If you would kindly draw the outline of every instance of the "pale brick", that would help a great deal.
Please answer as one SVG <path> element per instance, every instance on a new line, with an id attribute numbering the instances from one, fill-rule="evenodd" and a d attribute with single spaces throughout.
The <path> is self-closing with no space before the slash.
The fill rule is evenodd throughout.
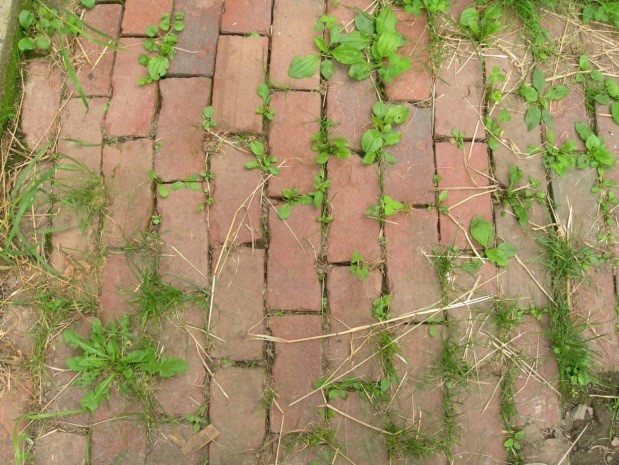
<path id="1" fill-rule="evenodd" d="M 171 14 L 173 5 L 173 0 L 126 0 L 122 24 L 122 34 L 126 36 L 135 35 L 145 35 L 145 30 L 148 25 L 158 25 L 163 13 Z"/>

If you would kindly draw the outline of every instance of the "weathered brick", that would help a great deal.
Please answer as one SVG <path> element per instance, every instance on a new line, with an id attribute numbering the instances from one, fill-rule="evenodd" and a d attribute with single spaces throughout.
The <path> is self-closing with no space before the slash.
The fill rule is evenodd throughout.
<path id="1" fill-rule="evenodd" d="M 354 155 L 346 159 L 332 158 L 329 162 L 329 177 L 333 180 L 328 193 L 331 199 L 331 212 L 333 220 L 329 228 L 328 253 L 328 260 L 333 263 L 350 261 L 354 251 L 359 251 L 367 261 L 374 261 L 379 257 L 380 253 L 379 239 L 380 225 L 377 219 L 366 216 L 365 212 L 370 205 L 378 203 L 379 195 L 379 183 L 376 165 L 364 165 L 360 157 Z"/>
<path id="2" fill-rule="evenodd" d="M 328 280 L 328 289 L 330 313 L 330 333 L 339 332 L 364 325 L 375 323 L 376 319 L 372 315 L 372 302 L 380 297 L 381 291 L 382 278 L 379 271 L 371 271 L 367 279 L 363 279 L 353 275 L 348 267 L 334 267 L 329 271 Z M 342 375 L 367 358 L 376 350 L 376 343 L 369 331 L 362 331 L 327 339 L 328 349 L 327 358 L 332 371 L 337 371 L 337 375 Z M 348 377 L 354 376 L 373 379 L 380 378 L 381 372 L 376 356 L 344 376 Z"/>
<path id="3" fill-rule="evenodd" d="M 188 425 L 174 425 L 170 423 L 160 423 L 157 428 L 158 433 L 147 455 L 145 465 L 168 465 L 173 464 L 194 465 L 199 465 L 200 461 L 200 454 L 202 450 L 185 455 L 177 445 L 170 440 L 168 435 L 173 432 L 180 435 L 186 440 L 193 436 L 196 432 Z"/>
<path id="4" fill-rule="evenodd" d="M 105 128 L 108 135 L 113 136 L 145 136 L 149 134 L 157 100 L 157 83 L 142 86 L 138 85 L 138 79 L 148 74 L 146 68 L 139 63 L 139 55 L 145 52 L 141 39 L 128 38 L 123 40 L 124 47 L 117 50 L 112 80 L 113 95 L 106 116 Z"/>
<path id="5" fill-rule="evenodd" d="M 177 53 L 171 63 L 168 71 L 169 75 L 196 75 L 212 77 L 214 72 L 215 59 L 219 25 L 222 13 L 222 0 L 175 0 L 175 11 L 181 11 L 185 13 L 184 23 L 185 28 L 178 36 Z"/>
<path id="6" fill-rule="evenodd" d="M 33 391 L 31 382 L 25 378 L 25 374 L 21 368 L 17 367 L 11 371 L 11 381 L 10 388 L 6 385 L 6 390 L 0 401 L 0 462 L 4 465 L 9 465 L 15 463 L 15 452 L 13 442 L 13 436 L 14 432 L 20 434 L 25 431 L 28 425 L 28 421 L 24 419 L 19 422 L 15 420 L 28 411 L 28 405 L 31 401 Z"/>
<path id="7" fill-rule="evenodd" d="M 160 88 L 162 100 L 157 129 L 157 140 L 162 144 L 155 154 L 155 169 L 159 177 L 166 181 L 172 181 L 182 179 L 206 170 L 206 162 L 203 146 L 204 131 L 201 125 L 203 118 L 202 114 L 204 107 L 208 105 L 211 88 L 211 80 L 204 78 L 172 78 L 161 81 Z"/>
<path id="8" fill-rule="evenodd" d="M 483 99 L 484 87 L 482 69 L 476 54 L 471 48 L 467 47 L 456 56 L 452 57 L 446 57 L 435 84 L 436 91 L 435 110 L 435 137 L 451 137 L 452 129 L 464 131 L 466 137 L 479 139 L 485 137 L 484 131 L 481 122 L 481 104 Z"/>
<path id="9" fill-rule="evenodd" d="M 122 22 L 122 34 L 125 36 L 138 35 L 145 35 L 146 26 L 159 24 L 162 13 L 172 13 L 173 0 L 127 0 L 125 3 L 125 9 Z"/>
<path id="10" fill-rule="evenodd" d="M 275 86 L 297 89 L 318 89 L 320 82 L 319 71 L 309 77 L 300 79 L 288 77 L 288 70 L 294 57 L 300 55 L 304 56 L 310 53 L 317 53 L 313 40 L 317 34 L 313 27 L 316 21 L 322 14 L 324 10 L 324 0 L 274 0 L 270 70 L 269 79 Z"/>
<path id="11" fill-rule="evenodd" d="M 599 136 L 603 138 L 608 149 L 615 154 L 619 153 L 619 126 L 614 121 L 609 112 L 609 108 L 605 106 L 596 105 L 596 118 L 597 128 Z"/>
<path id="12" fill-rule="evenodd" d="M 283 465 L 303 465 L 312 464 L 313 460 L 316 465 L 327 465 L 332 463 L 332 449 L 328 446 L 310 446 L 300 445 L 293 448 L 292 447 L 288 447 L 283 450 L 280 450 L 279 462 Z M 273 455 L 277 455 L 277 449 L 274 450 Z"/>
<path id="13" fill-rule="evenodd" d="M 162 379 L 156 392 L 157 398 L 164 412 L 170 415 L 183 415 L 195 412 L 204 401 L 202 390 L 206 377 L 206 372 L 200 357 L 198 346 L 204 347 L 206 340 L 204 332 L 198 329 L 204 327 L 204 318 L 203 311 L 197 304 L 181 309 L 178 316 L 172 315 L 166 318 L 163 323 L 159 341 L 167 356 L 178 357 L 188 362 L 188 368 L 186 372 L 169 378 Z"/>
<path id="14" fill-rule="evenodd" d="M 42 59 L 37 59 L 28 62 L 26 71 L 27 77 L 23 93 L 24 95 L 21 114 L 21 128 L 30 149 L 34 150 L 45 144 L 54 138 L 57 130 L 57 118 L 60 105 L 63 78 L 59 68 L 51 65 L 49 61 Z"/>
<path id="15" fill-rule="evenodd" d="M 433 120 L 431 108 L 417 108 L 409 105 L 410 114 L 409 119 L 398 128 L 402 133 L 402 140 L 389 150 L 396 158 L 396 164 L 384 164 L 384 187 L 385 193 L 396 195 L 399 200 L 403 200 L 415 205 L 429 204 L 435 201 L 434 186 L 435 165 L 434 160 L 434 151 L 432 137 L 432 126 Z"/>
<path id="16" fill-rule="evenodd" d="M 210 419 L 220 432 L 220 436 L 209 446 L 209 464 L 216 465 L 244 465 L 259 464 L 257 454 L 264 438 L 266 423 L 266 412 L 262 402 L 262 398 L 265 385 L 265 374 L 263 370 L 237 367 L 219 369 L 215 374 L 215 378 L 228 397 L 226 398 L 215 383 L 211 382 Z"/>
<path id="17" fill-rule="evenodd" d="M 213 83 L 213 102 L 214 114 L 213 119 L 217 124 L 217 130 L 233 132 L 262 132 L 262 116 L 255 111 L 262 102 L 256 91 L 258 86 L 264 79 L 266 64 L 268 44 L 268 37 L 258 37 L 220 36 L 218 42 L 215 77 Z"/>
<path id="18" fill-rule="evenodd" d="M 277 395 L 271 407 L 270 420 L 270 429 L 276 433 L 307 429 L 313 424 L 319 421 L 320 415 L 317 408 L 323 401 L 319 391 L 293 405 L 289 405 L 294 401 L 308 394 L 313 390 L 312 383 L 322 375 L 322 344 L 320 340 L 287 344 L 283 343 L 275 343 L 275 361 L 272 369 L 274 380 L 273 389 Z M 274 337 L 290 340 L 320 335 L 322 322 L 319 315 L 290 315 L 269 318 L 268 325 Z"/>
<path id="19" fill-rule="evenodd" d="M 87 462 L 88 446 L 88 438 L 83 435 L 57 431 L 44 436 L 37 440 L 34 456 L 35 460 L 35 464 L 45 464 L 80 465 Z"/>
<path id="20" fill-rule="evenodd" d="M 316 153 L 311 150 L 311 139 L 313 134 L 319 132 L 319 123 L 321 104 L 321 97 L 319 93 L 295 92 L 277 92 L 272 97 L 270 108 L 275 110 L 275 115 L 269 126 L 269 141 L 270 153 L 278 158 L 280 162 L 286 160 L 285 164 L 280 170 L 280 174 L 269 179 L 268 193 L 273 196 L 279 196 L 284 188 L 298 187 L 303 192 L 314 191 L 313 177 L 319 172 L 319 167 L 315 162 Z"/>
<path id="21" fill-rule="evenodd" d="M 216 357 L 228 357 L 233 360 L 253 360 L 262 358 L 263 345 L 261 341 L 251 339 L 247 334 L 250 328 L 261 333 L 261 325 L 255 326 L 263 317 L 264 267 L 265 254 L 263 250 L 244 248 L 239 250 L 226 249 L 219 266 L 214 272 L 215 285 L 214 302 L 211 324 L 211 330 L 219 339 L 213 338 L 213 346 L 210 354 Z M 214 262 L 216 267 L 221 252 L 217 251 L 214 258 Z"/>
<path id="22" fill-rule="evenodd" d="M 463 391 L 456 396 L 455 408 L 462 426 L 462 434 L 453 449 L 454 459 L 454 464 L 459 465 L 475 463 L 481 465 L 489 465 L 506 461 L 506 452 L 503 446 L 504 439 L 500 413 L 501 396 L 495 392 L 500 379 L 488 378 L 469 385 L 468 391 Z"/>
<path id="23" fill-rule="evenodd" d="M 327 10 L 328 14 L 335 16 L 340 23 L 344 26 L 347 26 L 347 30 L 351 30 L 355 15 L 358 10 L 370 11 L 374 4 L 371 0 L 343 0 L 338 2 L 327 2 Z"/>
<path id="24" fill-rule="evenodd" d="M 271 18 L 272 0 L 262 0 L 258 2 L 251 0 L 224 0 L 224 11 L 221 22 L 221 32 L 226 33 L 247 33 L 256 32 L 262 34 L 268 34 L 271 24 Z"/>
<path id="25" fill-rule="evenodd" d="M 450 219 L 441 213 L 441 242 L 445 244 L 454 244 L 461 249 L 470 247 L 461 228 L 463 228 L 468 232 L 471 220 L 476 215 L 482 216 L 488 220 L 492 221 L 492 208 L 491 197 L 488 188 L 488 181 L 489 163 L 486 144 L 480 143 L 471 144 L 466 142 L 463 150 L 458 149 L 454 144 L 446 143 L 438 143 L 435 148 L 436 156 L 437 170 L 441 178 L 439 185 L 439 190 L 448 189 L 448 198 L 445 203 L 450 208 L 449 213 L 458 222 L 458 226 Z"/>
<path id="26" fill-rule="evenodd" d="M 311 206 L 296 205 L 290 216 L 285 222 L 279 219 L 272 208 L 269 215 L 270 235 L 269 256 L 267 274 L 267 306 L 274 310 L 293 310 L 320 311 L 322 294 L 315 267 L 316 259 L 320 251 L 320 224 L 316 221 L 319 212 Z"/>
<path id="27" fill-rule="evenodd" d="M 382 419 L 373 410 L 371 405 L 365 395 L 355 392 L 344 399 L 336 399 L 333 403 L 334 407 L 346 414 L 348 417 L 336 413 L 333 422 L 338 442 L 346 445 L 346 456 L 348 460 L 340 458 L 336 463 L 342 465 L 351 461 L 357 465 L 385 465 L 389 463 L 384 436 L 375 430 L 369 428 L 349 418 L 349 417 L 382 429 Z"/>
<path id="28" fill-rule="evenodd" d="M 98 315 L 104 324 L 111 320 L 116 319 L 132 310 L 134 306 L 129 302 L 136 297 L 134 293 L 139 285 L 139 279 L 138 274 L 139 266 L 133 262 L 132 257 L 124 254 L 110 254 L 106 259 L 101 269 L 101 281 L 99 303 L 99 311 Z"/>
<path id="29" fill-rule="evenodd" d="M 204 196 L 201 192 L 197 192 L 187 189 L 182 189 L 175 192 L 171 192 L 169 197 L 165 199 L 158 198 L 158 210 L 162 218 L 160 229 L 160 236 L 164 244 L 160 264 L 160 270 L 166 281 L 189 290 L 195 286 L 202 287 L 207 285 L 208 265 L 208 240 L 206 214 L 202 211 L 198 211 L 196 207 L 204 202 Z"/>
<path id="30" fill-rule="evenodd" d="M 390 292 L 392 296 L 391 307 L 391 313 L 395 316 L 403 315 L 426 306 L 433 305 L 441 300 L 441 291 L 438 278 L 432 267 L 431 262 L 424 256 L 424 252 L 430 254 L 432 249 L 438 242 L 437 216 L 435 212 L 423 210 L 412 210 L 409 214 L 398 216 L 392 221 L 386 222 L 385 229 L 387 256 L 387 264 Z M 422 321 L 427 317 L 421 316 Z"/>
<path id="31" fill-rule="evenodd" d="M 105 177 L 108 200 L 108 207 L 103 229 L 103 241 L 105 245 L 120 247 L 134 239 L 148 228 L 153 210 L 153 201 L 152 182 L 148 175 L 153 163 L 152 144 L 149 139 L 139 139 L 111 145 L 105 145 L 103 152 L 103 172 Z"/>
<path id="32" fill-rule="evenodd" d="M 411 68 L 397 77 L 390 83 L 385 83 L 385 90 L 388 101 L 414 101 L 427 100 L 431 98 L 433 81 L 429 63 L 429 57 L 428 53 L 429 39 L 427 28 L 427 18 L 425 13 L 418 17 L 410 13 L 407 13 L 400 9 L 395 9 L 395 13 L 399 20 L 396 28 L 407 38 L 407 44 L 397 51 L 399 55 L 408 57 L 411 62 Z"/>
<path id="33" fill-rule="evenodd" d="M 336 64 L 334 74 L 329 81 L 329 87 L 327 95 L 327 117 L 336 123 L 330 130 L 330 135 L 345 137 L 348 141 L 350 148 L 356 151 L 361 151 L 361 138 L 366 129 L 370 126 L 372 114 L 372 107 L 377 99 L 376 92 L 371 80 L 367 79 L 359 81 L 351 79 L 348 75 L 348 71 L 341 64 Z"/>
<path id="34" fill-rule="evenodd" d="M 79 38 L 80 50 L 83 50 L 85 63 L 78 68 L 78 78 L 86 95 L 101 96 L 109 96 L 111 92 L 111 79 L 116 51 L 111 47 L 106 47 L 91 40 Z M 91 10 L 86 11 L 84 19 L 87 24 L 115 39 L 118 39 L 122 12 L 122 5 L 114 4 L 98 4 Z"/>
<path id="35" fill-rule="evenodd" d="M 210 238 L 213 244 L 229 241 L 241 243 L 254 242 L 262 238 L 261 227 L 261 173 L 259 169 L 245 169 L 245 163 L 255 158 L 253 154 L 242 151 L 230 145 L 226 144 L 221 147 L 220 152 L 212 154 L 210 162 L 211 170 L 215 175 L 215 179 L 210 183 L 214 202 L 209 209 Z"/>

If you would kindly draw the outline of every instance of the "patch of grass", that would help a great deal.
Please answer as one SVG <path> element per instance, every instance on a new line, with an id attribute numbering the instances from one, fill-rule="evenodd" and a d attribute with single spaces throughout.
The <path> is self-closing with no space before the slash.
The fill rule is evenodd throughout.
<path id="1" fill-rule="evenodd" d="M 490 314 L 498 333 L 498 338 L 502 341 L 508 340 L 508 337 L 514 327 L 521 323 L 525 310 L 519 306 L 517 301 L 513 301 L 511 302 L 497 299 Z"/>
<path id="2" fill-rule="evenodd" d="M 526 185 L 518 187 L 518 183 L 523 179 L 523 171 L 517 165 L 510 165 L 508 178 L 509 182 L 508 186 L 502 188 L 497 195 L 498 200 L 505 206 L 509 205 L 517 220 L 518 224 L 522 227 L 528 225 L 529 219 L 529 212 L 535 201 L 543 205 L 545 199 L 545 194 L 534 189 L 540 186 L 540 181 L 531 177 Z"/>
<path id="3" fill-rule="evenodd" d="M 326 450 L 324 449 L 319 452 L 320 458 L 327 463 L 333 463 L 338 450 L 345 450 L 338 442 L 335 436 L 335 432 L 327 426 L 316 426 L 315 424 L 309 432 L 294 433 L 286 434 L 284 437 L 286 449 L 291 449 L 297 447 L 304 449 L 310 447 L 328 446 Z"/>
<path id="4" fill-rule="evenodd" d="M 16 114 L 16 100 L 21 88 L 20 75 L 20 52 L 17 44 L 22 37 L 22 31 L 18 28 L 14 33 L 12 46 L 10 55 L 7 61 L 5 70 L 2 71 L 5 73 L 4 89 L 0 89 L 0 133 L 3 133 L 5 129 Z"/>
<path id="5" fill-rule="evenodd" d="M 426 458 L 438 454 L 448 452 L 451 444 L 447 442 L 443 435 L 426 434 L 417 430 L 405 429 L 398 428 L 391 420 L 383 427 L 389 434 L 384 435 L 387 451 L 390 457 L 412 457 Z"/>
<path id="6" fill-rule="evenodd" d="M 466 387 L 473 372 L 472 368 L 464 357 L 464 347 L 447 338 L 443 338 L 441 342 L 442 349 L 441 354 L 433 368 L 435 373 L 443 382 L 447 389 L 461 389 Z"/>

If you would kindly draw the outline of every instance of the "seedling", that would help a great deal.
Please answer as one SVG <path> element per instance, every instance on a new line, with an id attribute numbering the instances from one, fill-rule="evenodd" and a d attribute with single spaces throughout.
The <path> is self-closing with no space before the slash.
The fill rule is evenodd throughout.
<path id="1" fill-rule="evenodd" d="M 319 132 L 313 134 L 311 148 L 317 154 L 316 162 L 320 164 L 325 164 L 332 155 L 342 159 L 347 158 L 351 153 L 347 139 L 343 137 L 330 137 L 329 130 L 333 123 L 329 118 L 321 120 L 321 128 Z"/>
<path id="2" fill-rule="evenodd" d="M 151 222 L 153 225 L 157 225 L 161 224 L 162 220 L 162 216 L 157 214 L 153 214 L 155 215 L 151 215 Z"/>
<path id="3" fill-rule="evenodd" d="M 211 128 L 216 126 L 216 122 L 212 119 L 214 111 L 213 106 L 208 106 L 204 108 L 203 113 L 203 122 L 202 124 L 204 129 L 208 131 Z"/>
<path id="4" fill-rule="evenodd" d="M 464 143 L 465 133 L 464 131 L 453 128 L 451 131 L 452 136 L 454 137 L 454 141 L 459 150 L 463 150 L 464 148 Z"/>
<path id="5" fill-rule="evenodd" d="M 198 432 L 210 424 L 206 411 L 206 405 L 202 404 L 195 413 L 189 413 L 185 414 L 184 419 L 190 423 L 194 431 Z"/>
<path id="6" fill-rule="evenodd" d="M 368 130 L 363 134 L 361 142 L 362 149 L 364 153 L 363 163 L 370 164 L 378 161 L 382 159 L 389 163 L 395 163 L 395 159 L 393 155 L 384 151 L 386 147 L 397 144 L 401 139 L 401 132 L 392 129 L 393 124 L 401 124 L 408 118 L 409 110 L 408 106 L 404 105 L 387 105 L 380 100 L 373 105 L 373 119 L 374 128 Z"/>
<path id="7" fill-rule="evenodd" d="M 506 342 L 511 332 L 517 325 L 521 323 L 525 312 L 525 310 L 518 306 L 518 302 L 511 302 L 500 300 L 495 300 L 493 308 L 490 314 L 497 330 L 499 339 Z"/>
<path id="8" fill-rule="evenodd" d="M 165 184 L 162 178 L 160 178 L 154 170 L 149 170 L 148 177 L 157 184 L 157 191 L 161 198 L 168 198 L 170 194 L 170 189 L 173 191 L 177 191 L 184 187 L 196 192 L 203 190 L 202 183 L 213 179 L 215 174 L 205 171 L 190 175 L 183 179 L 174 182 L 170 184 Z M 208 192 L 208 188 L 204 188 L 204 192 Z"/>
<path id="9" fill-rule="evenodd" d="M 389 308 L 391 300 L 391 295 L 388 294 L 374 300 L 373 299 L 372 308 L 372 313 L 373 317 L 380 321 L 384 321 L 389 319 Z"/>
<path id="10" fill-rule="evenodd" d="M 546 133 L 546 141 L 543 147 L 527 147 L 526 151 L 531 154 L 542 153 L 544 167 L 554 170 L 559 175 L 563 175 L 570 169 L 576 166 L 576 161 L 579 155 L 576 149 L 576 143 L 573 139 L 569 139 L 559 147 L 555 146 L 555 133 L 549 129 Z"/>
<path id="11" fill-rule="evenodd" d="M 502 10 L 499 4 L 493 3 L 489 7 L 482 9 L 481 14 L 475 6 L 471 6 L 464 9 L 460 16 L 459 23 L 462 31 L 467 36 L 480 44 L 485 44 L 490 36 L 499 31 L 502 27 L 499 20 L 502 16 Z"/>
<path id="12" fill-rule="evenodd" d="M 350 270 L 352 274 L 361 278 L 366 279 L 368 278 L 369 267 L 363 256 L 357 251 L 354 251 L 351 258 Z"/>
<path id="13" fill-rule="evenodd" d="M 512 120 L 507 109 L 503 108 L 497 117 L 493 117 L 489 115 L 483 117 L 484 126 L 488 134 L 488 147 L 493 151 L 499 148 L 501 139 L 503 134 L 503 130 L 500 126 L 501 123 Z"/>
<path id="14" fill-rule="evenodd" d="M 373 218 L 382 219 L 389 217 L 397 213 L 410 210 L 410 205 L 404 202 L 396 201 L 389 195 L 384 194 L 381 198 L 379 204 L 373 204 L 366 210 L 365 215 Z"/>
<path id="15" fill-rule="evenodd" d="M 488 78 L 488 82 L 486 92 L 486 97 L 487 101 L 491 102 L 496 105 L 502 101 L 504 95 L 503 90 L 495 86 L 496 83 L 504 83 L 506 80 L 506 76 L 500 72 L 500 68 L 497 66 L 493 66 L 492 70 Z"/>
<path id="16" fill-rule="evenodd" d="M 604 22 L 612 25 L 619 30 L 619 9 L 615 2 L 610 2 L 596 1 L 584 5 L 582 12 L 582 21 L 586 24 L 592 21 Z"/>
<path id="17" fill-rule="evenodd" d="M 584 167 L 588 166 L 594 168 L 612 168 L 616 162 L 615 157 L 612 153 L 606 146 L 603 140 L 595 134 L 591 128 L 585 123 L 581 121 L 575 122 L 575 128 L 580 137 L 585 144 L 586 150 L 584 154 L 577 158 L 577 165 L 580 167 Z"/>
<path id="18" fill-rule="evenodd" d="M 250 142 L 250 149 L 256 159 L 246 162 L 245 167 L 248 169 L 259 169 L 266 174 L 275 175 L 279 174 L 279 168 L 273 165 L 278 161 L 276 157 L 266 153 L 264 146 L 261 142 L 254 140 Z"/>
<path id="19" fill-rule="evenodd" d="M 283 220 L 287 219 L 290 215 L 293 207 L 299 203 L 303 205 L 314 205 L 314 207 L 319 208 L 322 206 L 323 199 L 325 199 L 327 189 L 331 183 L 330 179 L 325 178 L 325 173 L 322 167 L 318 175 L 314 177 L 314 185 L 316 190 L 302 195 L 298 187 L 294 187 L 290 189 L 283 189 L 282 195 L 284 202 L 278 210 L 278 217 Z"/>
<path id="20" fill-rule="evenodd" d="M 448 196 L 448 190 L 440 190 L 438 196 L 437 201 L 433 203 L 428 205 L 428 209 L 436 208 L 440 212 L 444 214 L 448 214 L 449 208 L 446 203 Z"/>
<path id="21" fill-rule="evenodd" d="M 155 54 L 153 57 L 146 54 L 141 54 L 139 58 L 139 62 L 148 69 L 148 76 L 143 77 L 138 80 L 138 84 L 143 85 L 149 84 L 160 79 L 166 75 L 170 65 L 170 61 L 174 58 L 176 51 L 175 46 L 178 41 L 178 38 L 175 32 L 181 32 L 184 28 L 184 13 L 179 11 L 175 13 L 175 19 L 173 25 L 169 13 L 163 13 L 158 25 L 150 25 L 146 27 L 146 31 L 147 38 L 144 42 L 144 49 Z"/>
<path id="22" fill-rule="evenodd" d="M 270 108 L 269 107 L 271 100 L 270 90 L 269 86 L 265 83 L 259 83 L 257 90 L 257 94 L 261 97 L 263 104 L 257 108 L 256 112 L 263 115 L 267 120 L 271 121 L 275 114 L 275 110 Z"/>
<path id="23" fill-rule="evenodd" d="M 546 90 L 546 79 L 541 69 L 537 68 L 533 71 L 532 82 L 532 86 L 528 85 L 522 85 L 519 90 L 519 93 L 529 105 L 525 115 L 525 123 L 529 132 L 542 121 L 550 128 L 554 127 L 552 117 L 548 109 L 550 101 L 555 101 L 563 99 L 568 95 L 569 91 L 568 87 L 564 85 L 555 85 Z"/>
<path id="24" fill-rule="evenodd" d="M 420 16 L 423 10 L 427 12 L 429 16 L 433 16 L 440 12 L 445 12 L 449 5 L 449 0 L 403 0 L 402 2 L 404 6 L 405 11 L 412 13 L 416 16 Z"/>
<path id="25" fill-rule="evenodd" d="M 579 64 L 580 70 L 572 80 L 576 83 L 583 83 L 585 92 L 585 99 L 588 109 L 591 113 L 595 112 L 595 104 L 609 107 L 611 115 L 615 123 L 619 125 L 619 84 L 612 78 L 606 77 L 598 70 L 592 70 L 589 58 L 585 54 L 579 58 Z"/>
<path id="26" fill-rule="evenodd" d="M 428 434 L 415 428 L 400 428 L 391 420 L 385 425 L 384 429 L 388 434 L 384 434 L 387 450 L 390 457 L 411 457 L 425 459 L 445 453 L 449 453 L 450 449 L 450 443 L 447 439 L 446 435 L 440 434 Z"/>
<path id="27" fill-rule="evenodd" d="M 504 441 L 504 447 L 506 451 L 518 456 L 519 451 L 521 450 L 521 446 L 520 441 L 524 439 L 525 435 L 524 431 L 515 431 Z"/>
<path id="28" fill-rule="evenodd" d="M 187 362 L 179 358 L 160 355 L 152 343 L 144 339 L 138 340 L 131 332 L 127 315 L 123 315 L 117 323 L 113 321 L 104 327 L 99 319 L 94 318 L 91 323 L 91 333 L 89 338 L 84 338 L 72 330 L 65 330 L 62 334 L 65 342 L 75 349 L 82 349 L 81 354 L 65 361 L 68 368 L 81 374 L 77 379 L 77 383 L 85 387 L 96 384 L 94 388 L 85 394 L 81 401 L 81 408 L 89 412 L 95 411 L 104 400 L 109 399 L 109 394 L 112 383 L 118 383 L 120 392 L 130 392 L 140 395 L 144 390 L 144 383 L 155 376 L 166 378 L 186 371 L 188 367 Z"/>
<path id="29" fill-rule="evenodd" d="M 545 197 L 544 192 L 537 192 L 531 187 L 539 185 L 539 181 L 534 178 L 530 178 L 529 184 L 521 187 L 517 187 L 518 183 L 523 179 L 523 171 L 517 165 L 509 165 L 509 185 L 503 190 L 498 195 L 500 201 L 505 205 L 510 205 L 517 220 L 519 225 L 524 227 L 528 224 L 530 208 L 533 206 L 533 202 L 536 201 L 540 203 L 544 201 Z"/>
<path id="30" fill-rule="evenodd" d="M 476 216 L 471 220 L 470 229 L 471 236 L 480 244 L 484 247 L 484 253 L 487 259 L 499 266 L 504 267 L 508 265 L 508 259 L 512 257 L 517 253 L 514 245 L 508 242 L 502 242 L 496 247 L 491 247 L 494 241 L 494 228 L 490 222 L 481 216 Z"/>

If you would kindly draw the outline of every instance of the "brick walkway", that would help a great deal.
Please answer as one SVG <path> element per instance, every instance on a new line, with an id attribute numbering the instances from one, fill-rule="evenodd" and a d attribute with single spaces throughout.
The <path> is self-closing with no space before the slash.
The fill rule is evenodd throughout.
<path id="1" fill-rule="evenodd" d="M 492 198 L 497 183 L 506 187 L 511 164 L 542 181 L 539 190 L 554 197 L 558 222 L 571 220 L 572 230 L 595 241 L 599 227 L 593 171 L 575 171 L 564 178 L 548 176 L 540 158 L 516 156 L 528 144 L 541 144 L 541 128 L 526 131 L 523 99 L 511 94 L 494 111 L 508 107 L 514 117 L 504 125 L 503 144 L 491 152 L 480 116 L 484 114 L 485 80 L 495 65 L 508 77 L 507 90 L 520 79 L 512 55 L 526 59 L 516 36 L 501 32 L 496 48 L 477 51 L 464 41 L 449 42 L 437 77 L 430 73 L 426 19 L 398 11 L 399 29 L 409 39 L 403 53 L 411 57 L 412 68 L 377 92 L 370 80 L 353 81 L 339 64 L 327 86 L 315 75 L 299 80 L 287 76 L 292 57 L 314 52 L 315 20 L 326 11 L 348 25 L 355 16 L 349 7 L 366 8 L 369 0 L 341 0 L 338 7 L 320 0 L 224 0 L 128 0 L 123 4 L 101 3 L 84 15 L 87 22 L 123 43 L 117 53 L 85 41 L 82 48 L 95 67 L 81 66 L 79 74 L 90 102 L 88 113 L 63 72 L 39 58 L 28 62 L 21 125 L 25 142 L 33 148 L 57 137 L 59 152 L 71 156 L 104 177 L 108 200 L 106 214 L 80 229 L 77 215 L 68 208 L 52 215 L 51 263 L 62 275 L 79 282 L 98 299 L 97 316 L 105 323 L 134 310 L 133 295 L 140 283 L 135 271 L 150 266 L 152 255 L 135 249 L 153 231 L 160 240 L 155 270 L 165 281 L 191 293 L 200 288 L 210 294 L 203 303 L 171 311 L 147 328 L 165 352 L 188 360 L 188 372 L 156 383 L 153 423 L 139 420 L 145 406 L 116 392 L 93 414 L 82 413 L 31 424 L 34 464 L 316 464 L 448 464 L 499 464 L 508 461 L 504 444 L 508 434 L 501 415 L 506 356 L 490 317 L 490 301 L 442 312 L 429 323 L 427 313 L 403 319 L 383 329 L 372 314 L 373 301 L 390 294 L 392 318 L 448 301 L 472 299 L 489 295 L 515 300 L 521 308 L 547 305 L 552 292 L 535 229 L 553 223 L 544 208 L 533 208 L 530 228 L 520 228 L 510 210 Z M 558 368 L 544 330 L 545 322 L 526 315 L 511 335 L 511 349 L 525 354 L 528 368 L 515 369 L 515 427 L 525 430 L 525 461 L 556 463 L 571 444 L 561 430 L 562 409 L 557 390 Z M 379 98 L 409 106 L 401 142 L 392 148 L 396 164 L 364 165 L 358 155 L 328 160 L 328 206 L 296 205 L 286 222 L 277 218 L 284 188 L 312 191 L 319 168 L 310 144 L 325 117 L 335 122 L 330 135 L 346 137 L 353 151 L 361 152 L 361 137 L 371 121 L 372 106 Z M 70 383 L 76 373 L 66 370 L 64 361 L 77 353 L 58 338 L 50 344 L 46 362 L 48 380 L 43 387 L 17 382 L 3 406 L 0 463 L 12 463 L 11 420 L 35 401 L 48 412 L 78 408 L 85 390 Z M 614 270 L 607 266 L 592 272 L 592 280 L 575 290 L 573 313 L 587 317 L 600 371 L 619 370 Z M 488 261 L 474 277 L 457 268 L 449 283 L 440 282 L 430 255 L 452 243 L 473 256 L 463 230 L 477 214 L 494 223 L 498 237 L 516 244 L 517 258 L 500 270 Z M 145 27 L 172 11 L 185 11 L 185 29 L 179 36 L 178 51 L 165 78 L 143 87 L 136 84 L 146 71 L 139 63 Z M 391 424 L 419 438 L 442 438 L 455 420 L 459 435 L 449 451 L 437 450 L 427 458 L 397 458 L 386 431 Z M 399 381 L 388 386 L 389 401 L 371 404 L 372 393 L 351 390 L 347 397 L 329 398 L 312 384 L 319 378 L 358 377 L 372 384 L 385 379 L 385 366 L 394 368 Z M 195 412 L 207 418 L 221 433 L 209 446 L 185 457 L 170 438 L 173 431 L 186 438 L 195 433 L 184 417 Z M 571 84 L 570 96 L 553 108 L 557 138 L 575 137 L 573 123 L 588 118 L 581 87 Z M 474 369 L 466 387 L 446 381 L 436 370 L 450 343 L 465 348 L 463 357 Z M 253 159 L 247 141 L 258 138 L 281 165 L 275 177 L 244 166 Z M 165 186 L 204 171 L 214 174 L 197 191 L 184 187 L 163 198 L 148 173 L 152 169 Z M 381 222 L 364 214 L 384 193 L 413 207 Z M 616 155 L 619 132 L 604 108 L 598 107 L 596 123 Z M 272 88 L 272 122 L 255 111 L 263 103 L 255 89 L 267 79 Z M 356 250 L 370 266 L 366 280 L 351 274 L 349 261 Z M 397 340 L 400 349 L 385 363 L 378 350 L 385 334 Z M 203 109 L 212 104 L 215 126 L 210 134 L 202 129 Z M 449 215 L 432 207 L 440 190 L 448 190 Z M 306 432 L 332 431 L 329 444 L 312 442 Z M 465 131 L 463 150 L 452 140 L 452 128 Z M 77 332 L 88 335 L 89 317 L 72 323 Z M 334 337 L 318 337 L 366 325 L 372 328 Z M 455 18 L 468 2 L 460 1 L 451 10 Z M 327 213 L 334 217 L 330 224 L 319 221 Z M 71 139 L 87 140 L 88 146 L 76 145 Z"/>

